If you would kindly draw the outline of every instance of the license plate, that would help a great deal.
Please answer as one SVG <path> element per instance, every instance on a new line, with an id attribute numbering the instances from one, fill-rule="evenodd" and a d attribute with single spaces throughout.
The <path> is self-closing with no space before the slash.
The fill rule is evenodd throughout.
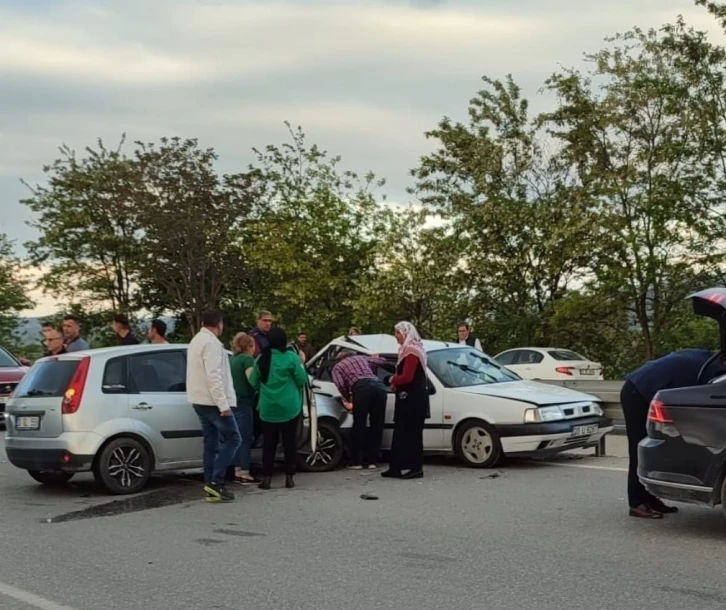
<path id="1" fill-rule="evenodd" d="M 594 370 L 588 369 L 581 369 L 580 371 L 581 375 L 594 375 Z"/>
<path id="2" fill-rule="evenodd" d="M 589 425 L 587 426 L 577 426 L 573 428 L 572 436 L 589 436 L 597 433 L 599 429 L 599 425 Z"/>
<path id="3" fill-rule="evenodd" d="M 15 428 L 18 430 L 38 430 L 40 426 L 40 417 L 36 416 L 25 416 L 23 417 L 17 417 L 15 421 Z"/>

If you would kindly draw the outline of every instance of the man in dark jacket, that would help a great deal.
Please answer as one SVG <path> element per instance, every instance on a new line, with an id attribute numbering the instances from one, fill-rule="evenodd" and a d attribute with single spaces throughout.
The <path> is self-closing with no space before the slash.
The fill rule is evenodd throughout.
<path id="1" fill-rule="evenodd" d="M 267 337 L 273 323 L 272 314 L 268 311 L 262 311 L 257 318 L 257 324 L 255 328 L 251 329 L 250 334 L 255 341 L 255 348 L 254 357 L 259 356 L 263 350 L 267 347 L 269 343 Z"/>
<path id="2" fill-rule="evenodd" d="M 638 478 L 638 446 L 641 440 L 647 436 L 646 426 L 650 403 L 660 390 L 695 386 L 699 384 L 699 372 L 713 354 L 710 350 L 694 349 L 687 349 L 671 353 L 658 359 L 648 362 L 627 376 L 621 391 L 620 398 L 626 425 L 629 449 L 628 498 L 630 516 L 652 519 L 662 518 L 664 513 L 677 513 L 677 508 L 667 506 L 659 499 L 648 492 Z M 705 383 L 719 375 L 725 374 L 724 362 L 720 359 L 715 359 L 705 371 L 700 382 Z"/>
<path id="3" fill-rule="evenodd" d="M 117 336 L 118 344 L 122 346 L 127 345 L 136 345 L 140 343 L 131 329 L 129 318 L 124 314 L 117 314 L 113 316 L 112 327 Z"/>
<path id="4" fill-rule="evenodd" d="M 461 345 L 466 345 L 474 348 L 480 351 L 483 351 L 482 346 L 478 338 L 471 334 L 471 330 L 468 323 L 460 323 L 457 328 L 457 342 Z"/>

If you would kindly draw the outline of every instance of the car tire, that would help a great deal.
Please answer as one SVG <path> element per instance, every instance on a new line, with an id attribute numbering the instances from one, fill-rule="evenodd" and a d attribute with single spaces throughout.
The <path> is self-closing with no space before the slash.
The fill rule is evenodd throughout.
<path id="1" fill-rule="evenodd" d="M 152 468 L 152 459 L 149 451 L 143 444 L 134 438 L 122 437 L 113 440 L 103 447 L 94 464 L 94 474 L 96 481 L 110 493 L 116 495 L 125 495 L 137 493 L 145 487 L 151 474 Z"/>
<path id="2" fill-rule="evenodd" d="M 470 468 L 491 468 L 496 466 L 502 458 L 502 449 L 500 439 L 493 427 L 483 420 L 470 420 L 461 425 L 456 433 L 454 443 L 454 451 L 457 458 Z"/>
<path id="3" fill-rule="evenodd" d="M 47 486 L 62 486 L 72 479 L 75 473 L 71 473 L 59 471 L 52 471 L 30 470 L 27 473 L 36 481 Z"/>
<path id="4" fill-rule="evenodd" d="M 305 472 L 326 472 L 334 470 L 339 466 L 343 459 L 345 451 L 344 442 L 339 428 L 334 422 L 323 419 L 318 421 L 318 441 L 316 453 L 300 453 L 298 456 L 298 469 Z"/>

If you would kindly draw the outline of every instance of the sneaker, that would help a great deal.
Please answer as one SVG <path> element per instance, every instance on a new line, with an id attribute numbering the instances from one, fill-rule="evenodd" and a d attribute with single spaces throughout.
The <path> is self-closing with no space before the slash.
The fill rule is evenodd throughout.
<path id="1" fill-rule="evenodd" d="M 212 483 L 205 485 L 204 490 L 207 494 L 208 498 L 212 498 L 211 502 L 217 501 L 224 502 L 229 502 L 234 501 L 235 497 L 233 493 L 226 489 L 227 488 L 223 485 L 215 483 Z"/>
<path id="2" fill-rule="evenodd" d="M 375 464 L 369 464 L 367 467 L 368 470 L 377 470 L 378 468 L 379 467 Z"/>
<path id="3" fill-rule="evenodd" d="M 349 465 L 345 468 L 347 468 L 347 470 L 353 470 L 358 471 L 363 469 L 363 466 L 361 465 Z"/>

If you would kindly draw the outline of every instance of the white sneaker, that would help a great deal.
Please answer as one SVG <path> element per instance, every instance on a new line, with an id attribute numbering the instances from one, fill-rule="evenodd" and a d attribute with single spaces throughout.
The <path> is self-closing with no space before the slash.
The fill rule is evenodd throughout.
<path id="1" fill-rule="evenodd" d="M 350 465 L 346 467 L 349 470 L 361 470 L 364 468 L 360 465 Z"/>
<path id="2" fill-rule="evenodd" d="M 377 470 L 378 468 L 379 467 L 375 464 L 371 464 L 367 466 L 368 470 Z"/>

